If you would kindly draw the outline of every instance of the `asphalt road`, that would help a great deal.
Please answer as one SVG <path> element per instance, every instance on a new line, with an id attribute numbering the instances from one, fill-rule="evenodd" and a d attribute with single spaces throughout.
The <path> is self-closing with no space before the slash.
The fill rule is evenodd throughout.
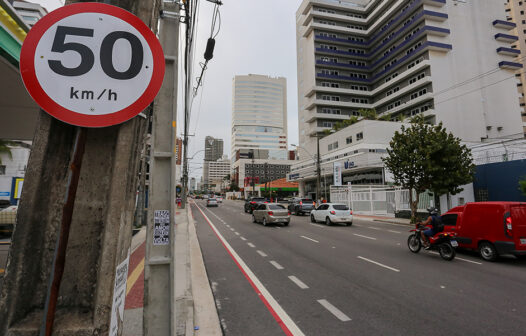
<path id="1" fill-rule="evenodd" d="M 408 250 L 406 243 L 410 227 L 356 219 L 352 227 L 311 224 L 308 216 L 300 217 L 293 216 L 289 227 L 273 226 L 266 227 L 252 223 L 250 215 L 243 212 L 243 203 L 238 201 L 226 201 L 217 208 L 206 208 L 202 200 L 192 207 L 205 264 L 225 335 L 469 335 L 526 335 L 526 261 L 510 257 L 495 263 L 484 262 L 473 253 L 457 253 L 457 258 L 449 263 L 433 252 L 423 251 L 415 255 Z"/>

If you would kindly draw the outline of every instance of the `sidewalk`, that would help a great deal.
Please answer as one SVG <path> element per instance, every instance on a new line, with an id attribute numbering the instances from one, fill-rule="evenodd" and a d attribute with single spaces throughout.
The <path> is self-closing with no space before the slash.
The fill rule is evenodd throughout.
<path id="1" fill-rule="evenodd" d="M 195 228 L 195 223 L 188 205 L 188 210 L 180 209 L 176 212 L 176 224 L 175 229 L 179 236 L 175 243 L 178 247 L 176 253 L 175 268 L 177 288 L 186 288 L 184 297 L 176 297 L 183 294 L 174 293 L 176 302 L 185 302 L 184 306 L 189 310 L 183 309 L 176 312 L 178 318 L 176 327 L 178 334 L 191 335 L 222 336 L 222 332 L 212 292 L 208 280 Z M 126 298 L 124 316 L 124 329 L 123 336 L 143 336 L 143 321 L 144 273 L 146 238 L 146 228 L 142 228 L 132 239 L 130 262 L 128 274 L 128 286 L 126 292 Z M 187 273 L 191 274 L 187 277 L 183 275 Z M 189 283 L 184 279 L 189 279 Z M 180 309 L 181 304 L 177 304 Z"/>
<path id="2" fill-rule="evenodd" d="M 405 225 L 410 226 L 410 219 L 399 218 L 383 216 L 378 216 L 362 215 L 356 214 L 352 216 L 357 219 L 362 219 L 380 222 L 388 223 L 392 224 Z"/>

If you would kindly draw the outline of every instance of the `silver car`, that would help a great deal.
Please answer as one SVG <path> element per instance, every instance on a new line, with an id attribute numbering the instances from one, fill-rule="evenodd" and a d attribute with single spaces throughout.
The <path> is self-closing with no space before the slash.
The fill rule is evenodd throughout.
<path id="1" fill-rule="evenodd" d="M 218 207 L 218 203 L 216 199 L 215 198 L 211 198 L 207 200 L 207 202 L 206 206 L 209 207 Z"/>
<path id="2" fill-rule="evenodd" d="M 288 226 L 290 221 L 290 213 L 286 207 L 280 204 L 268 203 L 262 203 L 257 206 L 253 211 L 252 216 L 252 221 L 255 223 L 259 222 L 266 226 L 271 223 L 280 223 L 284 225 L 284 226 Z"/>

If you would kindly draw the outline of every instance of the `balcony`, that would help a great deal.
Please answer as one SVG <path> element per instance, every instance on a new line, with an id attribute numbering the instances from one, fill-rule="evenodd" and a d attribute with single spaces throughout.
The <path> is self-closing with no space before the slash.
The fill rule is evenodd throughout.
<path id="1" fill-rule="evenodd" d="M 516 25 L 515 23 L 502 20 L 497 20 L 493 21 L 493 27 L 509 30 L 515 29 Z"/>
<path id="2" fill-rule="evenodd" d="M 323 93 L 340 94 L 350 94 L 364 96 L 368 97 L 372 97 L 374 93 L 373 91 L 364 91 L 356 90 L 345 88 L 338 88 L 319 86 L 312 86 L 306 93 L 304 96 L 308 98 L 315 94 L 317 92 Z"/>
<path id="3" fill-rule="evenodd" d="M 499 33 L 494 36 L 495 38 L 495 40 L 503 42 L 512 43 L 517 41 L 519 37 L 512 35 L 500 33 Z"/>
<path id="4" fill-rule="evenodd" d="M 313 112 L 307 112 L 305 116 L 305 122 L 309 123 L 314 121 L 318 119 L 327 119 L 337 121 L 349 120 L 349 115 L 341 114 L 332 114 Z"/>
<path id="5" fill-rule="evenodd" d="M 506 61 L 502 61 L 500 62 L 499 63 L 499 68 L 504 69 L 511 70 L 515 70 L 520 69 L 524 66 L 520 63 Z"/>
<path id="6" fill-rule="evenodd" d="M 424 18 L 427 20 L 433 21 L 442 22 L 446 21 L 448 18 L 448 14 L 444 13 L 426 10 L 424 10 L 423 13 Z"/>
<path id="7" fill-rule="evenodd" d="M 520 51 L 519 50 L 505 47 L 500 47 L 497 49 L 497 53 L 501 55 L 512 56 L 516 56 L 520 55 Z"/>
<path id="8" fill-rule="evenodd" d="M 312 98 L 308 100 L 308 101 L 305 108 L 307 110 L 311 110 L 317 106 L 325 106 L 341 108 L 353 108 L 357 109 L 364 108 L 370 108 L 372 104 L 355 103 L 348 101 L 335 101 L 319 99 L 314 99 Z"/>
<path id="9" fill-rule="evenodd" d="M 446 4 L 446 0 L 423 0 L 423 4 L 438 7 L 442 7 Z"/>

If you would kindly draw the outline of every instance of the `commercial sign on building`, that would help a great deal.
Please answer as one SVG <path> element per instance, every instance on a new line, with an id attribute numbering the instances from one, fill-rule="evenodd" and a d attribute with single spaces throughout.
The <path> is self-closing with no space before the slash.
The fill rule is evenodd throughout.
<path id="1" fill-rule="evenodd" d="M 344 168 L 347 169 L 353 168 L 356 167 L 354 162 L 347 161 L 345 162 L 344 163 Z"/>
<path id="2" fill-rule="evenodd" d="M 334 162 L 333 167 L 333 184 L 336 186 L 341 186 L 342 184 L 342 175 L 341 177 L 342 169 L 341 162 Z"/>

